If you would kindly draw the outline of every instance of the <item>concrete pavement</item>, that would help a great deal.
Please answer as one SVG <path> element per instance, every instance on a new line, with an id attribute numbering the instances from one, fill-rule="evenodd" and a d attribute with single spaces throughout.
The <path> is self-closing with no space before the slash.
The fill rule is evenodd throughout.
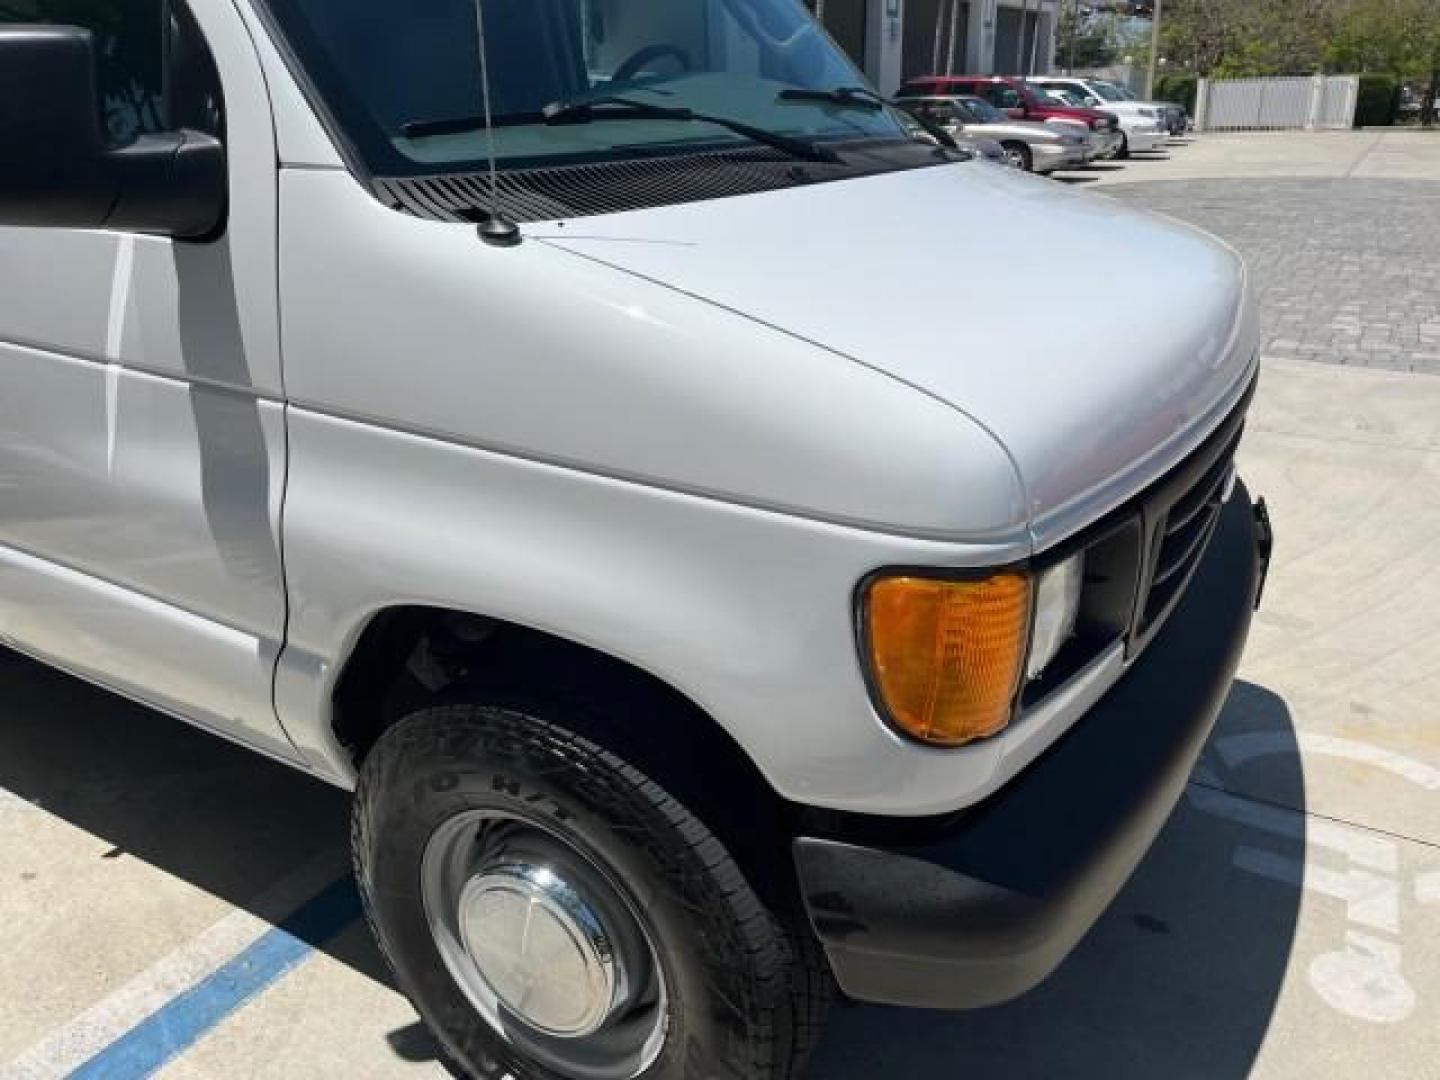
<path id="1" fill-rule="evenodd" d="M 247 949 L 332 882 L 347 877 L 348 797 L 277 764 L 9 653 L 0 655 L 0 957 L 0 1078 L 65 1076 Z M 406 1071 L 386 1035 L 405 1032 L 416 1020 L 405 1002 L 389 989 L 381 958 L 352 916 L 336 937 L 312 934 L 294 970 L 235 1016 L 171 1068 L 190 1075 L 316 1077 L 395 1076 Z M 224 1049 L 239 1030 L 244 1053 Z M 318 979 L 314 996 L 290 997 Z M 126 1078 L 139 1073 L 117 1067 L 107 1074 Z"/>
<path id="2" fill-rule="evenodd" d="M 1434 181 L 1440 178 L 1440 131 L 1429 132 L 1418 129 L 1375 129 L 1355 131 L 1236 133 L 1211 133 L 1185 138 L 1165 152 L 1136 156 L 1121 169 L 1102 162 L 1096 183 L 1101 186 L 1175 180 L 1244 179 L 1268 181 L 1282 178 L 1415 180 Z"/>

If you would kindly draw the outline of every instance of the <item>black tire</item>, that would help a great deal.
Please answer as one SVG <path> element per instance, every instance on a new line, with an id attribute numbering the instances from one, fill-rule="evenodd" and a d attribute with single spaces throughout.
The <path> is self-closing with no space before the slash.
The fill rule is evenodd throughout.
<path id="1" fill-rule="evenodd" d="M 659 1054 L 642 1074 L 647 1080 L 785 1080 L 798 1075 L 823 1019 L 833 986 L 821 951 L 808 928 L 767 910 L 721 842 L 684 806 L 621 757 L 558 725 L 563 708 L 526 702 L 497 705 L 476 703 L 432 707 L 410 715 L 384 734 L 363 764 L 356 795 L 351 835 L 355 866 L 367 917 L 401 988 L 441 1042 L 452 1071 L 479 1078 L 567 1076 L 506 1039 L 473 1007 L 445 966 L 431 932 L 419 886 L 424 848 L 442 823 L 478 808 L 538 822 L 598 868 L 638 915 L 666 985 L 668 1024 Z"/>
<path id="2" fill-rule="evenodd" d="M 1122 140 L 1120 146 L 1114 155 L 1115 160 L 1125 161 L 1131 159 L 1131 152 L 1128 140 L 1128 135 L 1122 134 Z"/>
<path id="3" fill-rule="evenodd" d="M 1022 142 L 1016 141 L 1006 141 L 1001 144 L 1006 154 L 1007 162 L 1014 167 L 1026 172 L 1033 172 L 1033 154 L 1029 146 Z"/>

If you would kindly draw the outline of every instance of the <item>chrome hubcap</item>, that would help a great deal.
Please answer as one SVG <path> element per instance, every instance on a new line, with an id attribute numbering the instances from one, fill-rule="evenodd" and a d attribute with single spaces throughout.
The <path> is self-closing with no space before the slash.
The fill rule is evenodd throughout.
<path id="1" fill-rule="evenodd" d="M 458 923 L 465 951 L 496 995 L 512 1012 L 544 1033 L 565 1037 L 590 1035 L 605 1023 L 617 1002 L 617 971 L 609 939 L 598 915 L 571 886 L 547 867 L 525 864 L 505 864 L 468 879 L 458 902 Z"/>
<path id="2" fill-rule="evenodd" d="M 591 1080 L 627 1080 L 645 1071 L 659 1056 L 668 1029 L 668 1000 L 662 970 L 638 912 L 603 869 L 545 826 L 499 810 L 469 810 L 439 825 L 426 845 L 421 868 L 422 896 L 434 943 L 447 970 L 477 1013 L 509 1044 L 555 1073 Z"/>

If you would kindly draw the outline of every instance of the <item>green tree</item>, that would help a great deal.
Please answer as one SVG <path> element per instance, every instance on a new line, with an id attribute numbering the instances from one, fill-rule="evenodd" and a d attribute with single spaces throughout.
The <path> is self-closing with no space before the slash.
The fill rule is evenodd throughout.
<path id="1" fill-rule="evenodd" d="M 1440 103 L 1440 5 L 1436 5 L 1433 0 L 1411 0 L 1416 58 L 1418 74 L 1428 74 L 1427 88 L 1422 105 L 1422 120 L 1426 127 L 1434 126 L 1437 119 L 1437 107 Z"/>
<path id="2" fill-rule="evenodd" d="M 1174 70 L 1189 70 L 1201 75 L 1234 77 L 1308 73 L 1325 70 L 1348 73 L 1383 73 L 1427 83 L 1425 116 L 1432 117 L 1436 97 L 1440 95 L 1440 0 L 1168 0 L 1163 35 L 1165 53 Z"/>
<path id="3" fill-rule="evenodd" d="M 1098 16 L 1081 17 L 1077 0 L 1062 0 L 1056 35 L 1056 63 L 1068 70 L 1079 70 L 1106 67 L 1116 63 L 1119 57 L 1118 41 L 1113 31 L 1112 20 Z"/>
<path id="4" fill-rule="evenodd" d="M 1162 51 L 1171 63 L 1204 76 L 1212 75 L 1240 46 L 1240 24 L 1247 6 L 1244 0 L 1172 0 L 1166 5 L 1162 33 Z"/>
<path id="5" fill-rule="evenodd" d="M 1340 14 L 1336 21 L 1335 32 L 1326 50 L 1326 62 L 1329 69 L 1336 72 L 1385 73 L 1400 76 L 1410 74 L 1412 44 L 1408 39 L 1405 27 L 1404 0 L 1353 0 Z"/>
<path id="6" fill-rule="evenodd" d="M 1235 76 L 1313 73 L 1322 67 L 1339 0 L 1224 0 L 1173 0 L 1165 6 L 1166 18 L 1161 34 L 1168 59 L 1201 75 Z"/>
<path id="7" fill-rule="evenodd" d="M 1427 125 L 1434 123 L 1436 101 L 1440 94 L 1440 4 L 1433 0 L 1348 0 L 1336 19 L 1335 31 L 1326 52 L 1326 63 L 1330 70 L 1387 73 L 1401 78 L 1423 80 L 1427 87 L 1421 113 Z"/>

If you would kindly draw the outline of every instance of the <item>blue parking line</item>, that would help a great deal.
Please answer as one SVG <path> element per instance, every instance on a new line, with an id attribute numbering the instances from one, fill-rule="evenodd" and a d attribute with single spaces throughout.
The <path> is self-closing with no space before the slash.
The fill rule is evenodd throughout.
<path id="1" fill-rule="evenodd" d="M 74 1070 L 69 1077 L 84 1080 L 126 1080 L 148 1076 L 201 1039 L 208 1032 L 306 958 L 316 948 L 337 936 L 361 914 L 361 903 L 352 878 L 346 877 L 333 883 L 204 980 L 168 1002 Z"/>

